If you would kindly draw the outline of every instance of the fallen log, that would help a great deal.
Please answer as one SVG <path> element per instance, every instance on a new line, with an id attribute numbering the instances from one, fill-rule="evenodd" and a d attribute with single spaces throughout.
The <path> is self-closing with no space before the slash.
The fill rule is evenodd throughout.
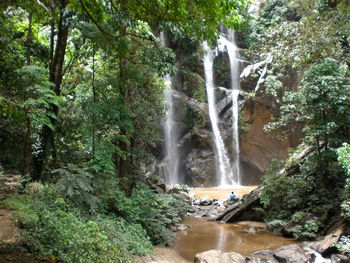
<path id="1" fill-rule="evenodd" d="M 255 216 L 256 212 L 253 209 L 260 205 L 260 198 L 263 192 L 264 187 L 262 186 L 261 186 L 254 190 L 250 193 L 246 195 L 240 200 L 227 208 L 222 214 L 215 218 L 216 221 L 222 221 L 226 223 L 244 219 L 244 220 L 248 220 L 263 221 L 263 220 L 262 216 L 256 215 Z"/>

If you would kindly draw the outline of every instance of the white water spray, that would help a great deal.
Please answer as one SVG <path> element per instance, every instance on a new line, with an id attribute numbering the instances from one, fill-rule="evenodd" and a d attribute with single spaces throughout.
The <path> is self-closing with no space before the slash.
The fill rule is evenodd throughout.
<path id="1" fill-rule="evenodd" d="M 179 176 L 179 154 L 177 145 L 178 137 L 176 121 L 175 116 L 175 106 L 174 108 L 172 77 L 168 74 L 163 78 L 167 86 L 164 90 L 164 97 L 166 101 L 167 105 L 167 118 L 164 123 L 163 126 L 165 141 L 165 156 L 166 170 L 164 173 L 164 179 L 166 184 L 171 186 L 177 184 L 181 183 Z M 160 34 L 160 39 L 163 46 L 166 47 L 167 45 L 167 41 L 165 36 L 162 31 Z"/>
<path id="2" fill-rule="evenodd" d="M 233 32 L 229 31 L 229 35 L 227 39 L 224 35 L 221 35 L 218 41 L 218 45 L 215 51 L 208 47 L 207 43 L 204 43 L 205 54 L 204 57 L 204 62 L 206 85 L 208 99 L 209 113 L 213 131 L 214 142 L 217 155 L 218 166 L 217 173 L 219 177 L 220 186 L 240 186 L 240 160 L 239 156 L 240 152 L 239 147 L 238 121 L 239 109 L 239 105 L 238 98 L 240 86 L 238 56 L 238 50 L 234 42 L 234 36 Z M 232 108 L 233 150 L 233 161 L 231 166 L 219 128 L 219 119 L 215 104 L 215 90 L 213 76 L 214 75 L 213 68 L 213 63 L 216 56 L 218 56 L 219 52 L 227 52 L 230 61 Z"/>

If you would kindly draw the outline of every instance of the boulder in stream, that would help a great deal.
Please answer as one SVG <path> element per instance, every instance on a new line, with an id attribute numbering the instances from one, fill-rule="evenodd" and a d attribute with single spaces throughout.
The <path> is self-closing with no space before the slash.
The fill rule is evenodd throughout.
<path id="1" fill-rule="evenodd" d="M 199 203 L 200 206 L 208 206 L 212 204 L 213 204 L 214 200 L 215 199 L 213 199 L 208 196 L 204 196 L 200 198 L 198 203 Z"/>
<path id="2" fill-rule="evenodd" d="M 237 253 L 233 252 L 224 253 L 219 250 L 210 250 L 197 254 L 195 257 L 194 263 L 245 263 L 245 257 Z"/>
<path id="3" fill-rule="evenodd" d="M 350 262 L 350 257 L 346 256 L 347 255 L 333 254 L 331 257 L 331 263 L 346 263 Z"/>

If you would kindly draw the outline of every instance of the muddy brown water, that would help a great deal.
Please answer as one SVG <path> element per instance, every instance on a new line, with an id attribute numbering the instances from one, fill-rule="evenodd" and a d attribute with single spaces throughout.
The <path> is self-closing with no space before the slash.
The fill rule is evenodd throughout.
<path id="1" fill-rule="evenodd" d="M 193 188 L 191 191 L 195 194 L 195 198 L 199 199 L 200 198 L 204 196 L 208 196 L 215 199 L 224 200 L 228 199 L 230 194 L 232 191 L 239 195 L 239 197 L 241 197 L 249 193 L 258 187 L 259 186 L 243 186 L 245 187 L 233 188 Z"/>
<path id="2" fill-rule="evenodd" d="M 236 252 L 241 254 L 247 256 L 256 251 L 271 249 L 271 250 L 276 249 L 282 246 L 297 243 L 295 239 L 291 239 L 278 236 L 270 232 L 257 232 L 254 234 L 242 233 L 241 231 L 248 228 L 253 225 L 262 226 L 262 223 L 254 222 L 241 222 L 233 224 L 223 224 L 216 222 L 206 221 L 205 219 L 193 217 L 186 217 L 182 223 L 191 226 L 186 232 L 180 233 L 177 237 L 174 249 L 180 256 L 189 261 L 193 261 L 196 254 L 207 250 L 218 249 L 224 252 Z"/>
<path id="3" fill-rule="evenodd" d="M 186 231 L 178 234 L 176 240 L 175 245 L 173 249 L 183 258 L 192 263 L 196 254 L 202 252 L 213 249 L 218 249 L 224 252 L 236 252 L 241 254 L 247 256 L 256 251 L 263 250 L 273 250 L 286 245 L 298 243 L 295 239 L 287 238 L 279 236 L 267 231 L 258 231 L 254 234 L 250 233 L 242 233 L 242 230 L 247 229 L 252 226 L 265 227 L 265 223 L 247 221 L 228 224 L 222 224 L 217 222 L 209 221 L 206 219 L 190 216 L 185 218 L 182 223 L 191 227 Z M 241 197 L 246 194 L 257 188 L 257 186 L 244 187 L 232 189 L 228 188 L 224 189 L 220 188 L 196 188 L 191 190 L 197 199 L 206 195 L 212 198 L 224 200 L 228 198 L 230 193 L 233 191 Z"/>

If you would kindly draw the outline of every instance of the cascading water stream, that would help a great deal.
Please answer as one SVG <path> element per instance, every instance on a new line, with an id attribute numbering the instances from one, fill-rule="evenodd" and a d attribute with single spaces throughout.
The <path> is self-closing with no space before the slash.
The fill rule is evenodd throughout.
<path id="1" fill-rule="evenodd" d="M 204 67 L 205 71 L 206 87 L 208 99 L 209 115 L 211 123 L 213 136 L 217 158 L 218 165 L 217 166 L 217 173 L 220 177 L 220 185 L 226 185 L 226 178 L 230 176 L 231 172 L 230 163 L 219 128 L 219 119 L 218 114 L 216 109 L 215 98 L 215 90 L 213 76 L 213 68 L 214 56 L 213 51 L 205 42 L 203 46 L 205 51 L 204 58 Z"/>
<path id="2" fill-rule="evenodd" d="M 234 156 L 233 169 L 234 178 L 233 178 L 236 185 L 240 185 L 241 184 L 240 163 L 240 157 L 239 136 L 239 131 L 238 133 L 239 125 L 238 121 L 239 119 L 239 101 L 238 103 L 239 90 L 232 90 L 232 100 L 233 106 L 232 104 L 233 118 L 232 116 L 233 122 L 233 152 Z"/>
<path id="3" fill-rule="evenodd" d="M 209 48 L 205 42 L 204 45 L 205 52 L 204 59 L 204 66 L 205 70 L 206 86 L 208 98 L 209 113 L 213 131 L 214 142 L 217 155 L 218 163 L 219 168 L 217 172 L 220 177 L 220 186 L 240 186 L 240 160 L 239 156 L 240 152 L 239 147 L 238 121 L 239 107 L 238 99 L 240 86 L 238 56 L 238 50 L 234 42 L 234 34 L 230 30 L 227 38 L 223 35 L 221 35 L 218 41 L 218 45 L 215 51 Z M 230 63 L 231 87 L 232 107 L 233 153 L 233 161 L 231 166 L 219 128 L 219 119 L 217 111 L 215 107 L 215 90 L 213 76 L 213 64 L 215 57 L 221 52 L 227 52 Z"/>
<path id="4" fill-rule="evenodd" d="M 228 184 L 240 185 L 240 162 L 239 158 L 240 154 L 239 143 L 239 135 L 238 131 L 239 127 L 238 123 L 239 117 L 239 104 L 238 99 L 240 87 L 240 83 L 239 62 L 238 57 L 239 59 L 238 49 L 236 45 L 235 46 L 234 32 L 228 29 L 228 37 L 221 35 L 219 40 L 218 51 L 225 52 L 226 50 L 229 57 L 230 65 L 231 84 L 232 102 L 232 111 L 233 115 L 232 118 L 233 140 L 233 154 L 234 160 L 232 166 L 232 172 L 233 176 Z"/>
<path id="5" fill-rule="evenodd" d="M 164 90 L 164 97 L 166 101 L 167 105 L 167 117 L 163 125 L 165 144 L 165 156 L 166 170 L 164 174 L 164 179 L 166 184 L 171 186 L 177 184 L 181 183 L 179 176 L 179 156 L 177 144 L 178 138 L 177 128 L 175 116 L 175 106 L 174 108 L 172 77 L 168 74 L 163 78 L 167 86 Z M 167 44 L 166 37 L 162 31 L 160 34 L 160 39 L 163 46 L 166 48 Z"/>

